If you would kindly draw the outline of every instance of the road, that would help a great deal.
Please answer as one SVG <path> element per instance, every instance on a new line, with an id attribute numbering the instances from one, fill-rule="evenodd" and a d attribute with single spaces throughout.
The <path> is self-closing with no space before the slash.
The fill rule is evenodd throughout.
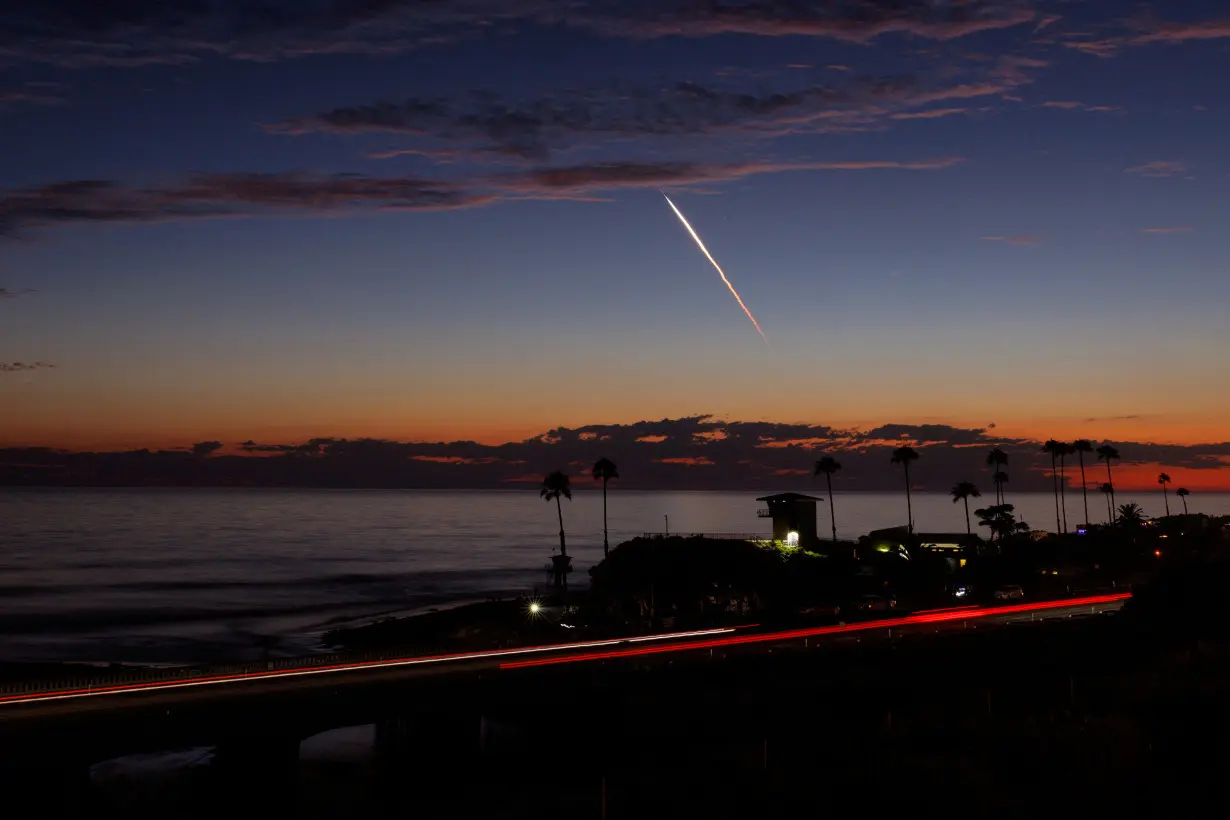
<path id="1" fill-rule="evenodd" d="M 444 655 L 403 657 L 323 665 L 305 658 L 302 665 L 237 673 L 196 675 L 160 680 L 71 688 L 46 688 L 40 691 L 0 696 L 0 721 L 175 704 L 195 700 L 311 689 L 332 690 L 350 684 L 408 679 L 432 675 L 469 675 L 485 672 L 507 672 L 524 668 L 714 650 L 729 651 L 738 647 L 759 648 L 843 640 L 863 634 L 902 634 L 959 630 L 973 623 L 991 623 L 1068 617 L 1117 610 L 1131 593 L 1112 594 L 986 607 L 974 605 L 918 612 L 911 615 L 835 625 L 771 631 L 755 627 L 729 627 L 652 635 L 626 639 L 599 640 Z"/>

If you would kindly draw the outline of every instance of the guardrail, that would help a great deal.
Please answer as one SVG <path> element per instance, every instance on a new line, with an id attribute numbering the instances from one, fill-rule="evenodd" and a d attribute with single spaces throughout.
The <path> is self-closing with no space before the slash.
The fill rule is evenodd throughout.
<path id="1" fill-rule="evenodd" d="M 335 665 L 387 661 L 409 657 L 405 651 L 382 650 L 378 651 L 336 653 L 214 665 L 198 665 L 189 667 L 137 668 L 107 671 L 97 676 L 85 676 L 77 674 L 72 677 L 53 680 L 37 680 L 0 683 L 0 697 L 18 695 L 45 694 L 70 690 L 88 690 L 143 683 L 167 683 L 204 677 L 222 677 L 241 676 L 292 669 L 309 669 Z M 444 654 L 441 650 L 422 649 L 421 655 Z"/>
<path id="2" fill-rule="evenodd" d="M 70 690 L 89 690 L 144 683 L 167 683 L 205 677 L 234 677 L 292 669 L 303 670 L 329 666 L 400 660 L 404 658 L 445 654 L 449 651 L 438 647 L 418 647 L 412 656 L 405 650 L 387 650 L 325 654 L 216 665 L 198 665 L 189 667 L 135 668 L 110 671 L 96 676 L 76 675 L 67 679 L 27 681 L 0 683 L 0 697 L 55 693 Z M 1073 598 L 1099 594 L 1132 591 L 1131 583 L 1070 591 Z M 706 538 L 719 534 L 706 534 Z M 735 534 L 721 534 L 729 537 Z"/>

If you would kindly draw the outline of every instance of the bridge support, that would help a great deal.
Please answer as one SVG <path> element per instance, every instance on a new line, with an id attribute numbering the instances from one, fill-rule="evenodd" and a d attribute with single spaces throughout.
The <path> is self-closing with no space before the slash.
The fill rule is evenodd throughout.
<path id="1" fill-rule="evenodd" d="M 74 754 L 70 748 L 33 754 L 19 760 L 0 760 L 0 814 L 9 815 L 5 808 L 11 809 L 12 817 L 35 810 L 45 816 L 73 816 L 89 812 L 93 797 L 90 773 L 91 762 Z"/>
<path id="2" fill-rule="evenodd" d="M 257 734 L 232 736 L 217 745 L 212 768 L 212 779 L 215 785 L 215 797 L 234 806 L 236 800 L 266 808 L 274 808 L 293 813 L 297 802 L 299 771 L 299 735 L 292 733 L 280 734 Z"/>
<path id="3" fill-rule="evenodd" d="M 473 712 L 389 716 L 376 723 L 374 771 L 379 794 L 385 804 L 408 808 L 413 804 L 429 804 L 443 795 L 436 795 L 440 787 L 445 787 L 450 799 L 456 800 L 456 789 L 465 785 L 459 778 L 459 772 L 470 771 L 475 774 L 487 738 L 487 721 Z"/>

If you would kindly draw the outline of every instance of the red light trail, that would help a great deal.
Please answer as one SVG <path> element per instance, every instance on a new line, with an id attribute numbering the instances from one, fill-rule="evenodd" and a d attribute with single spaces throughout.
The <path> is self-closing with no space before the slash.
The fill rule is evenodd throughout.
<path id="1" fill-rule="evenodd" d="M 191 687 L 249 682 L 353 671 L 479 660 L 553 651 L 708 636 L 734 632 L 734 627 L 711 629 L 633 637 L 516 648 L 483 652 L 408 657 L 327 665 L 309 665 L 280 670 L 208 675 L 154 682 L 143 682 L 49 691 L 0 697 L 0 706 L 21 703 L 33 703 L 111 695 L 170 690 Z"/>
<path id="2" fill-rule="evenodd" d="M 771 642 L 898 627 L 986 617 L 1119 602 L 1131 597 L 1131 593 L 1112 594 L 1062 600 L 994 607 L 955 608 L 928 612 L 905 617 L 831 626 L 798 629 L 772 633 L 741 635 L 695 641 L 682 645 L 640 647 L 610 651 L 559 656 L 500 664 L 500 669 L 513 669 L 587 661 L 620 658 Z"/>
<path id="3" fill-rule="evenodd" d="M 794 639 L 914 625 L 1118 602 L 1130 597 L 1130 592 L 1079 598 L 993 607 L 968 606 L 925 611 L 910 616 L 851 624 L 798 629 L 769 633 L 730 635 L 756 625 L 709 629 L 624 638 L 534 646 L 482 652 L 406 657 L 325 665 L 305 665 L 286 669 L 197 676 L 167 680 L 49 690 L 0 697 L 0 707 L 107 696 L 168 691 L 193 687 L 248 683 L 327 674 L 467 662 L 580 649 L 598 649 L 626 644 L 642 645 L 591 653 L 576 653 L 500 664 L 499 669 L 510 669 L 759 643 L 779 642 Z M 687 641 L 663 646 L 663 641 Z"/>

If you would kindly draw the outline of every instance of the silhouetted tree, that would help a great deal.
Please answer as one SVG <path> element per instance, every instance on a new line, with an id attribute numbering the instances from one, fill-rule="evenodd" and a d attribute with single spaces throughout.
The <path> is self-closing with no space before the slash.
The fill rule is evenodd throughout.
<path id="1" fill-rule="evenodd" d="M 1181 487 L 1176 489 L 1176 496 L 1179 497 L 1182 502 L 1185 516 L 1189 514 L 1186 499 L 1191 493 L 1187 488 Z"/>
<path id="2" fill-rule="evenodd" d="M 1114 520 L 1114 514 L 1112 504 L 1113 486 L 1109 483 L 1103 483 L 1100 487 L 1100 491 L 1105 495 L 1107 506 L 1107 520 L 1108 524 L 1113 524 Z"/>
<path id="3" fill-rule="evenodd" d="M 609 544 L 607 510 L 607 487 L 610 480 L 619 477 L 616 463 L 604 457 L 599 459 L 593 466 L 592 474 L 594 479 L 602 481 L 603 492 L 604 558 L 609 555 Z"/>
<path id="4" fill-rule="evenodd" d="M 960 501 L 964 502 L 966 522 L 967 522 L 967 534 L 972 534 L 968 501 L 971 496 L 977 498 L 982 495 L 975 485 L 967 481 L 960 481 L 950 490 L 954 504 Z"/>
<path id="5" fill-rule="evenodd" d="M 562 584 L 565 594 L 567 590 L 567 558 L 564 526 L 562 516 L 562 508 L 561 497 L 572 500 L 569 477 L 561 471 L 555 471 L 545 476 L 540 489 L 540 496 L 549 503 L 552 499 L 556 502 L 559 522 L 559 537 L 563 568 L 562 577 Z"/>
<path id="6" fill-rule="evenodd" d="M 1158 475 L 1157 482 L 1162 488 L 1164 499 L 1166 516 L 1169 517 L 1168 490 L 1167 492 L 1168 484 L 1172 481 L 1169 475 L 1163 472 Z"/>
<path id="7" fill-rule="evenodd" d="M 220 441 L 208 441 L 206 442 L 199 442 L 192 445 L 191 451 L 194 456 L 204 458 L 208 457 L 224 446 Z"/>
<path id="8" fill-rule="evenodd" d="M 993 480 L 996 486 L 996 498 L 997 504 L 1005 503 L 1003 483 L 1007 481 L 1007 475 L 1003 468 L 1009 464 L 1009 457 L 1001 448 L 995 447 L 987 454 L 986 463 L 993 471 Z"/>
<path id="9" fill-rule="evenodd" d="M 914 533 L 914 524 L 912 516 L 912 506 L 909 473 L 909 463 L 919 460 L 919 454 L 910 446 L 901 446 L 894 450 L 890 460 L 892 464 L 900 464 L 903 468 L 906 487 L 908 522 L 908 532 Z"/>
<path id="10" fill-rule="evenodd" d="M 1061 441 L 1059 455 L 1059 468 L 1060 496 L 1062 515 L 1063 532 L 1067 534 L 1066 501 L 1066 491 L 1067 487 L 1066 476 L 1066 467 L 1065 458 L 1076 453 L 1074 445 Z"/>
<path id="11" fill-rule="evenodd" d="M 998 490 L 998 499 L 999 503 L 1006 503 L 1005 499 L 1006 493 L 1005 486 L 1009 480 L 1008 473 L 1000 471 L 995 473 L 992 477 L 993 481 L 996 485 Z"/>
<path id="12" fill-rule="evenodd" d="M 1107 483 L 1110 487 L 1110 499 L 1112 512 L 1111 523 L 1115 524 L 1115 518 L 1114 514 L 1115 504 L 1113 479 L 1111 469 L 1112 461 L 1120 460 L 1120 455 L 1118 450 L 1109 444 L 1105 444 L 1098 447 L 1096 451 L 1099 461 L 1105 461 L 1107 469 Z"/>
<path id="13" fill-rule="evenodd" d="M 975 510 L 975 514 L 980 520 L 980 526 L 985 526 L 989 528 L 993 539 L 997 536 L 1000 540 L 1019 531 L 1019 525 L 1014 516 L 1014 504 L 1002 504 Z"/>
<path id="14" fill-rule="evenodd" d="M 1143 525 L 1145 518 L 1143 511 L 1139 505 L 1135 503 L 1127 503 L 1118 507 L 1117 515 L 1119 524 L 1126 528 L 1137 528 Z"/>
<path id="15" fill-rule="evenodd" d="M 1075 452 L 1078 456 L 1080 467 L 1085 523 L 1089 523 L 1089 516 L 1087 494 L 1087 484 L 1085 471 L 1085 467 L 1083 459 L 1085 454 L 1094 452 L 1093 444 L 1090 440 L 1081 439 L 1073 442 L 1072 447 Z"/>
<path id="16" fill-rule="evenodd" d="M 1042 452 L 1049 454 L 1052 460 L 1052 471 L 1056 518 L 1057 532 L 1063 532 L 1060 514 L 1058 459 L 1064 448 L 1064 444 L 1052 439 L 1045 442 L 1042 448 Z"/>
<path id="17" fill-rule="evenodd" d="M 834 458 L 826 455 L 816 461 L 814 468 L 814 477 L 823 474 L 826 479 L 827 490 L 830 503 L 830 512 L 832 532 L 832 542 L 837 543 L 837 530 L 835 520 L 835 513 L 832 484 L 831 482 L 833 474 L 841 469 L 842 465 Z"/>

